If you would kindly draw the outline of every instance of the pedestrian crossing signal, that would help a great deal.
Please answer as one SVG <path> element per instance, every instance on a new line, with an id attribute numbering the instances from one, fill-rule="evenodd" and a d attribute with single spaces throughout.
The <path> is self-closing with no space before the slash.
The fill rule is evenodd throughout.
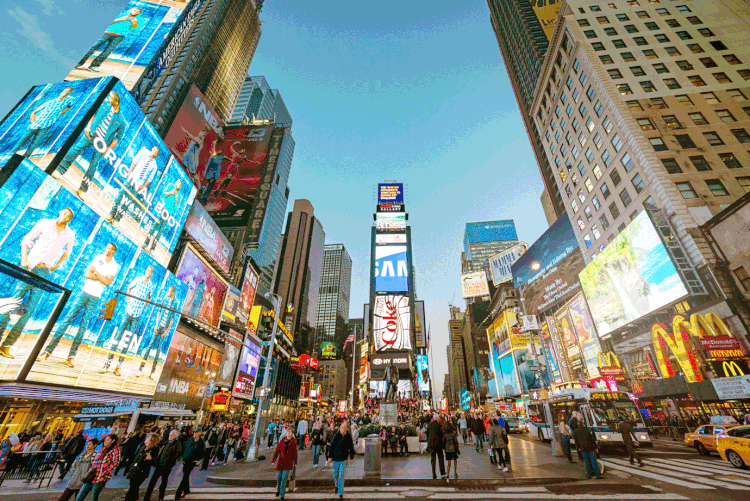
<path id="1" fill-rule="evenodd" d="M 116 308 L 117 302 L 117 298 L 113 298 L 104 303 L 104 308 L 102 308 L 100 313 L 98 317 L 99 320 L 103 319 L 107 320 L 111 320 L 114 314 Z"/>

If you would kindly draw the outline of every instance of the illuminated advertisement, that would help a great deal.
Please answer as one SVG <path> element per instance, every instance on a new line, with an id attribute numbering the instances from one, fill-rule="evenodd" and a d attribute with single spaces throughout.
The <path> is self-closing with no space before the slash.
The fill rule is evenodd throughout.
<path id="1" fill-rule="evenodd" d="M 189 243 L 185 248 L 176 269 L 176 275 L 187 287 L 187 292 L 182 313 L 188 316 L 218 327 L 219 320 L 228 286 L 195 251 Z"/>
<path id="2" fill-rule="evenodd" d="M 376 212 L 404 212 L 405 209 L 404 204 L 398 203 L 390 203 L 386 204 L 378 204 L 376 207 Z"/>
<path id="3" fill-rule="evenodd" d="M 53 162 L 65 143 L 75 131 L 79 124 L 84 121 L 103 91 L 110 83 L 110 79 L 103 78 L 76 82 L 63 82 L 33 87 L 0 124 L 0 164 L 5 164 L 15 152 L 23 156 L 44 170 Z"/>
<path id="4" fill-rule="evenodd" d="M 330 341 L 320 342 L 320 347 L 321 359 L 334 359 L 337 357 L 338 351 L 335 343 Z"/>
<path id="5" fill-rule="evenodd" d="M 234 382 L 234 378 L 238 360 L 242 351 L 244 335 L 230 328 L 225 340 L 224 349 L 224 355 L 222 359 L 221 364 L 215 378 L 216 385 L 227 387 L 232 387 Z"/>
<path id="6" fill-rule="evenodd" d="M 377 245 L 392 244 L 407 244 L 406 234 L 402 233 L 401 234 L 395 233 L 393 234 L 376 234 L 375 238 Z"/>
<path id="7" fill-rule="evenodd" d="M 406 213 L 378 213 L 375 220 L 376 230 L 381 231 L 399 231 L 403 232 L 406 228 Z"/>
<path id="8" fill-rule="evenodd" d="M 418 383 L 418 391 L 423 392 L 428 392 L 430 389 L 430 380 L 428 359 L 427 355 L 417 355 L 416 358 L 417 369 Z"/>
<path id="9" fill-rule="evenodd" d="M 562 382 L 571 381 L 572 379 L 569 369 L 569 365 L 567 355 L 567 343 L 564 339 L 562 331 L 559 327 L 557 319 L 553 316 L 545 316 L 546 324 L 549 330 L 549 333 L 553 343 Z"/>
<path id="10" fill-rule="evenodd" d="M 480 271 L 478 272 L 474 272 L 463 274 L 461 276 L 462 293 L 464 298 L 469 298 L 481 296 L 489 296 L 489 289 L 485 271 Z"/>
<path id="11" fill-rule="evenodd" d="M 563 302 L 581 289 L 577 274 L 584 268 L 584 262 L 574 232 L 567 215 L 562 215 L 524 254 L 511 266 L 514 286 L 518 288 L 523 284 L 525 288 L 524 295 L 526 302 L 526 314 L 537 315 L 557 303 Z M 534 270 L 538 264 L 538 269 Z"/>
<path id="12" fill-rule="evenodd" d="M 504 251 L 494 255 L 489 258 L 492 280 L 494 285 L 497 286 L 502 283 L 513 280 L 511 267 L 526 250 L 527 246 L 524 241 Z"/>
<path id="13" fill-rule="evenodd" d="M 229 273 L 230 267 L 234 252 L 233 247 L 226 237 L 200 203 L 194 202 L 185 222 L 184 227 L 188 234 L 212 259 L 224 272 Z"/>
<path id="14" fill-rule="evenodd" d="M 579 292 L 568 304 L 568 309 L 578 337 L 578 341 L 581 347 L 582 356 L 587 368 L 589 379 L 600 377 L 598 361 L 598 355 L 601 349 L 599 341 L 595 330 L 583 295 Z"/>
<path id="15" fill-rule="evenodd" d="M 229 283 L 221 314 L 221 321 L 225 322 L 234 323 L 236 322 L 240 299 L 240 292 L 237 288 L 230 284 Z"/>
<path id="16" fill-rule="evenodd" d="M 580 374 L 584 364 L 583 357 L 580 345 L 578 341 L 578 335 L 569 311 L 567 306 L 562 308 L 555 313 L 555 317 L 566 354 L 569 366 L 568 366 L 571 378 L 575 379 L 576 375 Z"/>
<path id="17" fill-rule="evenodd" d="M 376 296 L 373 308 L 373 334 L 375 351 L 394 349 L 399 350 L 411 350 L 410 315 L 409 296 L 389 296 Z"/>
<path id="18" fill-rule="evenodd" d="M 403 184 L 401 183 L 378 183 L 378 205 L 392 203 L 404 204 Z"/>
<path id="19" fill-rule="evenodd" d="M 201 403 L 207 396 L 207 388 L 209 384 L 209 380 L 216 377 L 221 363 L 222 355 L 221 351 L 215 347 L 195 338 L 180 328 L 175 334 L 172 347 L 169 352 L 166 360 L 164 370 L 154 393 L 154 399 L 171 402 L 182 405 L 187 409 L 196 410 L 201 409 Z"/>
<path id="20" fill-rule="evenodd" d="M 645 210 L 640 214 L 580 273 L 579 277 L 599 335 L 604 335 L 626 324 L 646 315 L 687 295 L 687 291 L 678 273 Z"/>
<path id="21" fill-rule="evenodd" d="M 549 372 L 553 383 L 562 383 L 563 381 L 562 376 L 558 364 L 556 351 L 554 347 L 554 343 L 547 322 L 544 322 L 541 327 L 541 334 L 547 359 Z"/>
<path id="22" fill-rule="evenodd" d="M 426 327 L 425 312 L 424 301 L 415 301 L 414 305 L 415 311 L 414 322 L 415 336 L 415 341 L 418 348 L 427 347 L 426 332 Z"/>
<path id="23" fill-rule="evenodd" d="M 393 246 L 375 246 L 375 293 L 401 292 L 409 292 L 408 270 L 407 251 L 407 247 L 402 245 L 397 245 Z"/>
<path id="24" fill-rule="evenodd" d="M 553 33 L 559 9 L 561 4 L 560 0 L 536 0 L 531 3 L 533 10 L 543 29 L 548 40 L 552 38 Z"/>
<path id="25" fill-rule="evenodd" d="M 111 75 L 123 80 L 128 90 L 132 89 L 146 68 L 158 54 L 159 50 L 181 14 L 188 4 L 186 0 L 131 0 L 105 30 L 104 34 L 93 44 L 71 72 L 67 75 L 66 80 L 79 80 L 92 78 L 102 74 Z"/>
<path id="26" fill-rule="evenodd" d="M 234 386 L 233 395 L 242 398 L 252 398 L 253 392 L 258 374 L 258 369 L 260 365 L 261 355 L 261 348 L 247 337 L 242 350 L 242 355 L 237 370 L 237 375 Z"/>
<path id="27" fill-rule="evenodd" d="M 514 356 L 512 352 L 499 359 L 499 373 L 495 373 L 496 380 L 500 390 L 500 395 L 519 395 L 520 393 L 518 377 L 514 363 Z"/>
<path id="28" fill-rule="evenodd" d="M 238 311 L 240 322 L 246 325 L 248 324 L 250 316 L 250 312 L 253 306 L 259 277 L 257 273 L 253 268 L 249 259 L 247 259 L 245 267 L 244 274 L 242 281 L 242 287 L 240 295 L 240 303 Z M 251 329 L 255 330 L 257 324 Z"/>
<path id="29" fill-rule="evenodd" d="M 0 191 L 0 258 L 27 269 L 35 275 L 73 291 L 29 373 L 27 380 L 147 395 L 152 395 L 178 320 L 181 308 L 187 289 L 180 281 L 68 191 L 28 160 L 17 156 L 2 168 L 8 176 Z M 16 374 L 39 339 L 57 302 L 19 280 L 6 281 L 0 287 L 0 296 L 18 307 L 0 314 L 0 332 L 8 331 L 0 348 L 0 370 L 7 375 Z M 110 311 L 111 319 L 97 319 L 104 308 Z M 133 297 L 117 295 L 119 290 Z"/>

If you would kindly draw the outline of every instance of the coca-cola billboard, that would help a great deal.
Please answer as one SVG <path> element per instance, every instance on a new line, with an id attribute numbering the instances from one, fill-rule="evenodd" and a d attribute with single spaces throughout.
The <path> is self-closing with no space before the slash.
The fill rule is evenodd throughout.
<path id="1" fill-rule="evenodd" d="M 411 323 L 409 297 L 400 295 L 375 296 L 373 312 L 373 332 L 375 351 L 392 350 L 411 350 Z"/>

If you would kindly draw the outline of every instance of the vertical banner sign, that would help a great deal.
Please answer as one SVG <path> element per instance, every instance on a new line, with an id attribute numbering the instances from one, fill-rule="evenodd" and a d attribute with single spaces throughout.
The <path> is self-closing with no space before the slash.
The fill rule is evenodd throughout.
<path id="1" fill-rule="evenodd" d="M 374 303 L 373 314 L 373 331 L 376 351 L 395 349 L 400 350 L 411 350 L 410 320 L 409 296 L 377 296 Z"/>
<path id="2" fill-rule="evenodd" d="M 225 351 L 219 370 L 215 378 L 216 384 L 227 387 L 231 387 L 234 382 L 235 370 L 237 366 L 238 360 L 242 350 L 244 336 L 233 329 L 229 329 L 229 334 L 226 338 L 224 347 Z"/>
<path id="3" fill-rule="evenodd" d="M 248 230 L 245 239 L 245 243 L 248 244 L 250 249 L 254 249 L 258 248 L 263 223 L 267 209 L 270 192 L 275 179 L 276 169 L 283 139 L 287 129 L 281 128 L 276 128 L 273 133 L 269 144 L 268 153 L 264 167 L 260 177 L 260 182 L 250 213 L 250 217 L 248 223 Z"/>
<path id="4" fill-rule="evenodd" d="M 589 378 L 591 379 L 599 377 L 598 355 L 601 350 L 600 345 L 589 311 L 582 293 L 578 293 L 569 303 L 568 306 L 578 337 L 581 348 L 583 359 L 588 371 Z"/>
<path id="5" fill-rule="evenodd" d="M 230 266 L 234 251 L 233 247 L 213 220 L 199 202 L 194 202 L 185 222 L 185 230 L 196 242 L 213 260 L 224 272 L 229 273 Z"/>

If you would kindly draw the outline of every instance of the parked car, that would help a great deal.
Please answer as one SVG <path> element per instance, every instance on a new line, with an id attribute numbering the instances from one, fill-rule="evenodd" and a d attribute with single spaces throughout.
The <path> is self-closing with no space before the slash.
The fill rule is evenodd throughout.
<path id="1" fill-rule="evenodd" d="M 750 426 L 736 426 L 718 435 L 717 446 L 718 452 L 722 459 L 726 460 L 736 468 L 747 468 L 750 463 Z"/>
<path id="2" fill-rule="evenodd" d="M 685 434 L 685 444 L 696 449 L 699 454 L 708 456 L 712 452 L 718 452 L 718 435 L 723 433 L 733 428 L 732 426 L 718 425 L 703 425 L 691 433 Z"/>

